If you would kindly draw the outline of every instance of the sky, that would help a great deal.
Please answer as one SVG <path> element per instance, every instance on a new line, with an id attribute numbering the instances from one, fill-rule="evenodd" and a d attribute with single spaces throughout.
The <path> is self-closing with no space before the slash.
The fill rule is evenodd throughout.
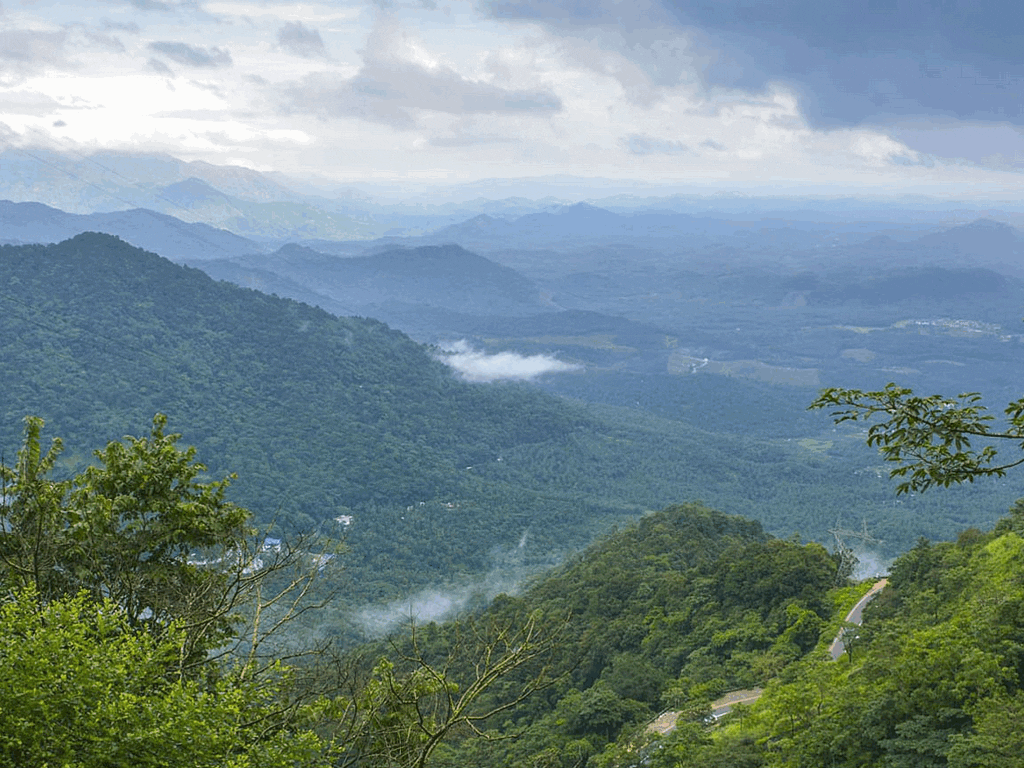
<path id="1" fill-rule="evenodd" d="M 403 0 L 300 2 L 269 0 L 0 0 L 0 147 L 39 147 L 82 154 L 103 150 L 153 152 L 339 183 L 379 180 L 460 183 L 480 179 L 572 176 L 707 190 L 773 194 L 922 194 L 956 198 L 1017 196 L 1024 188 L 1024 6 L 1018 2 L 939 0 Z"/>

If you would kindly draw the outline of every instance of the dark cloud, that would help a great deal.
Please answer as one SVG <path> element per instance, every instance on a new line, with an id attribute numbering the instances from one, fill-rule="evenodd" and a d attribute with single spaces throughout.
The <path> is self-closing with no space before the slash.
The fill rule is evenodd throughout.
<path id="1" fill-rule="evenodd" d="M 149 45 L 150 49 L 165 56 L 175 62 L 182 65 L 200 68 L 213 68 L 226 67 L 232 65 L 232 60 L 228 51 L 217 47 L 207 48 L 192 46 L 178 42 L 154 42 Z"/>
<path id="2" fill-rule="evenodd" d="M 325 58 L 327 54 L 324 43 L 318 30 L 308 28 L 300 21 L 286 23 L 277 33 L 277 40 L 279 45 L 290 53 L 307 58 Z"/>
<path id="3" fill-rule="evenodd" d="M 516 0 L 487 0 L 483 7 L 494 17 L 528 19 L 564 29 L 621 23 L 635 29 L 645 13 L 658 20 L 661 35 L 686 33 L 691 39 L 691 54 L 707 87 L 723 86 L 760 91 L 773 82 L 781 82 L 798 92 L 804 114 L 812 125 L 823 127 L 894 124 L 912 115 L 1024 123 L 1024 5 L 1006 0 L 814 0 L 670 0 L 633 6 L 613 0 Z"/>

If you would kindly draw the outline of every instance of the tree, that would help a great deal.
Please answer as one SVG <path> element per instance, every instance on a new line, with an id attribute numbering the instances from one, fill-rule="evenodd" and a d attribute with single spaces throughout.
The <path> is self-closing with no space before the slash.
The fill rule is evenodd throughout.
<path id="1" fill-rule="evenodd" d="M 170 675 L 181 641 L 181 628 L 176 622 L 158 637 L 132 623 L 119 606 L 109 600 L 94 601 L 85 591 L 74 597 L 59 597 L 40 605 L 37 593 L 26 587 L 0 605 L 0 764 L 16 766 L 67 766 L 71 768 L 163 768 L 174 765 L 214 768 L 230 765 L 238 768 L 330 765 L 328 746 L 312 728 L 324 706 L 317 702 L 289 709 L 286 717 L 272 716 L 280 711 L 286 677 L 280 676 L 271 684 L 242 683 L 226 674 L 210 682 Z"/>
<path id="2" fill-rule="evenodd" d="M 299 616 L 331 598 L 320 593 L 323 567 L 337 547 L 316 537 L 270 543 L 251 526 L 249 512 L 225 500 L 228 480 L 205 482 L 193 448 L 178 448 L 179 434 L 165 434 L 166 418 L 157 414 L 149 437 L 112 442 L 94 454 L 98 462 L 70 480 L 50 479 L 63 445 L 56 439 L 43 451 L 41 419 L 26 418 L 25 439 L 14 466 L 0 468 L 0 764 L 90 766 L 260 766 L 374 765 L 423 768 L 438 745 L 456 728 L 478 733 L 485 719 L 514 707 L 543 685 L 557 638 L 542 631 L 535 616 L 493 624 L 452 644 L 441 664 L 421 650 L 415 634 L 395 664 L 383 657 L 370 675 L 354 676 L 355 685 L 314 682 L 329 655 L 324 648 L 288 649 L 289 667 L 266 650 L 269 638 L 288 633 Z"/>
<path id="3" fill-rule="evenodd" d="M 910 389 L 891 383 L 880 391 L 866 392 L 854 389 L 830 388 L 823 390 L 809 409 L 832 409 L 830 413 L 836 423 L 866 421 L 877 416 L 883 419 L 868 429 L 867 444 L 878 448 L 886 460 L 897 465 L 890 472 L 891 477 L 906 478 L 896 487 L 899 494 L 925 490 L 935 485 L 946 487 L 988 476 L 1002 477 L 1011 468 L 1024 464 L 1024 458 L 1002 462 L 997 460 L 998 450 L 993 443 L 1009 441 L 1024 451 L 1024 398 L 1009 403 L 1004 410 L 1006 425 L 998 428 L 993 424 L 996 420 L 981 403 L 981 394 L 974 392 L 961 394 L 954 398 L 941 395 L 918 396 Z"/>
<path id="4" fill-rule="evenodd" d="M 158 634 L 176 622 L 182 633 L 181 663 L 203 663 L 207 654 L 235 636 L 246 603 L 261 593 L 270 576 L 295 560 L 295 552 L 263 552 L 247 511 L 224 499 L 230 478 L 209 483 L 199 480 L 206 467 L 195 460 L 195 448 L 178 448 L 179 434 L 165 434 L 166 416 L 156 415 L 148 438 L 129 437 L 94 452 L 97 463 L 69 480 L 50 479 L 63 444 L 55 438 L 45 453 L 41 446 L 42 419 L 27 417 L 24 443 L 13 468 L 0 466 L 0 510 L 4 524 L 0 532 L 0 582 L 11 589 L 30 589 L 43 604 L 84 591 L 94 600 L 107 599 L 118 605 L 129 624 Z"/>
<path id="5" fill-rule="evenodd" d="M 424 768 L 445 739 L 473 737 L 494 738 L 485 730 L 493 719 L 513 710 L 537 692 L 548 687 L 559 679 L 550 672 L 568 625 L 562 620 L 553 628 L 538 611 L 528 615 L 517 613 L 500 617 L 466 619 L 419 629 L 412 625 L 408 633 L 390 640 L 390 657 L 379 657 L 368 679 L 357 680 L 335 720 L 340 743 L 344 745 L 335 764 L 345 767 L 369 764 L 383 768 Z M 342 669 L 341 676 L 351 675 L 351 671 Z"/>

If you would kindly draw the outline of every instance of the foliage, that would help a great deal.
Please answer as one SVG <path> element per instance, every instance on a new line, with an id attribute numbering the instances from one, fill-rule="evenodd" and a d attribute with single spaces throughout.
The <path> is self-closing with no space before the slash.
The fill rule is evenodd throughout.
<path id="1" fill-rule="evenodd" d="M 323 603 L 309 598 L 310 588 L 322 576 L 329 553 L 302 549 L 314 540 L 300 539 L 298 547 L 260 542 L 250 525 L 248 512 L 224 500 L 225 481 L 202 483 L 194 449 L 177 448 L 178 435 L 164 433 L 166 419 L 158 414 L 149 438 L 127 438 L 96 452 L 98 463 L 66 482 L 48 477 L 62 446 L 58 439 L 43 452 L 40 419 L 27 418 L 24 445 L 13 468 L 0 465 L 0 586 L 0 763 L 19 765 L 192 765 L 255 766 L 376 765 L 421 768 L 454 729 L 478 730 L 477 722 L 517 707 L 547 681 L 545 662 L 558 642 L 534 617 L 511 617 L 474 628 L 463 642 L 446 643 L 449 656 L 440 663 L 420 650 L 415 634 L 394 663 L 382 657 L 369 677 L 345 680 L 320 674 L 334 657 L 325 647 L 294 648 L 295 620 Z M 267 654 L 286 646 L 290 667 Z M 276 638 L 284 629 L 292 638 L 283 646 Z"/>
<path id="2" fill-rule="evenodd" d="M 93 600 L 113 600 L 130 626 L 158 632 L 177 622 L 184 640 L 181 659 L 201 659 L 232 635 L 240 602 L 232 579 L 249 564 L 237 561 L 254 532 L 249 525 L 249 513 L 224 499 L 227 481 L 202 482 L 197 479 L 205 467 L 194 460 L 195 448 L 179 449 L 176 444 L 181 435 L 163 433 L 167 418 L 158 414 L 149 437 L 111 443 L 94 453 L 98 463 L 66 482 L 49 478 L 62 445 L 57 439 L 44 455 L 41 446 L 41 419 L 26 418 L 25 441 L 14 468 L 1 467 L 4 527 L 0 534 L 0 578 L 9 589 L 30 590 L 44 604 L 85 591 Z M 218 567 L 208 567 L 196 559 L 201 555 Z"/>
<path id="3" fill-rule="evenodd" d="M 346 734 L 338 765 L 406 766 L 423 768 L 449 736 L 481 736 L 483 723 L 500 714 L 514 711 L 529 698 L 553 684 L 551 660 L 565 638 L 536 615 L 478 619 L 469 618 L 439 627 L 434 624 L 391 640 L 391 658 L 379 657 L 368 680 L 360 685 L 358 694 L 348 699 L 338 719 Z"/>
<path id="4" fill-rule="evenodd" d="M 832 609 L 825 596 L 834 583 L 837 562 L 819 545 L 771 539 L 757 523 L 691 504 L 667 508 L 611 535 L 516 598 L 501 598 L 487 615 L 537 611 L 546 616 L 570 616 L 551 666 L 558 683 L 513 712 L 492 717 L 487 723 L 490 740 L 456 743 L 438 756 L 439 765 L 573 766 L 615 764 L 611 757 L 597 757 L 607 750 L 635 754 L 624 747 L 665 705 L 697 713 L 722 691 L 760 684 L 815 647 Z"/>
<path id="5" fill-rule="evenodd" d="M 741 740 L 753 746 L 754 764 L 770 768 L 800 768 L 827 765 L 839 768 L 880 768 L 892 766 L 941 766 L 951 768 L 1024 765 L 1024 752 L 1019 734 L 1020 693 L 1024 679 L 1024 585 L 1019 564 L 1024 561 L 1024 540 L 1016 530 L 1023 525 L 1024 505 L 1017 505 L 993 533 L 966 531 L 957 542 L 931 544 L 924 540 L 894 563 L 889 585 L 866 610 L 856 653 L 833 662 L 814 654 L 786 668 L 777 680 L 769 684 L 750 714 L 715 731 L 711 742 L 691 752 L 692 765 L 701 765 L 723 746 Z"/>
<path id="6" fill-rule="evenodd" d="M 317 708 L 308 706 L 294 709 L 285 717 L 267 717 L 280 711 L 282 679 L 259 685 L 241 683 L 229 673 L 209 682 L 181 677 L 172 673 L 183 638 L 180 623 L 174 622 L 158 637 L 136 625 L 117 602 L 93 599 L 85 591 L 74 597 L 58 597 L 40 604 L 40 596 L 30 587 L 17 590 L 0 605 L 0 762 L 6 765 L 59 765 L 71 768 L 162 767 L 177 765 L 242 768 L 320 765 L 324 745 L 311 727 Z"/>
<path id="7" fill-rule="evenodd" d="M 1011 402 L 1004 410 L 1008 426 L 995 430 L 991 424 L 995 419 L 981 403 L 981 394 L 974 392 L 961 394 L 954 398 L 939 395 L 923 396 L 915 395 L 913 390 L 890 383 L 883 390 L 868 392 L 851 389 L 831 388 L 823 390 L 810 407 L 814 409 L 833 408 L 831 415 L 837 423 L 863 421 L 879 415 L 885 419 L 868 429 L 867 444 L 878 448 L 886 460 L 898 465 L 889 472 L 891 477 L 910 477 L 897 485 L 897 494 L 925 490 L 934 485 L 946 487 L 988 476 L 1002 477 L 1008 469 L 1024 464 L 1024 457 L 997 464 L 997 450 L 991 443 L 979 448 L 972 447 L 972 442 L 1011 441 L 1024 450 L 1024 398 Z"/>

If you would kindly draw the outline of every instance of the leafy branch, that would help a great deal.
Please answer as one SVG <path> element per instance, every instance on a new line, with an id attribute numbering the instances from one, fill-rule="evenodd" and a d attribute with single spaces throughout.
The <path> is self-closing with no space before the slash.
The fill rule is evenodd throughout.
<path id="1" fill-rule="evenodd" d="M 975 392 L 961 393 L 955 398 L 941 395 L 919 396 L 910 389 L 889 382 L 882 390 L 869 392 L 853 389 L 829 388 L 822 391 L 808 409 L 829 409 L 835 423 L 867 421 L 877 417 L 883 419 L 868 428 L 867 444 L 879 449 L 886 461 L 897 464 L 890 472 L 890 477 L 906 478 L 896 486 L 898 494 L 925 490 L 935 485 L 946 487 L 988 476 L 1003 477 L 1008 469 L 1024 464 L 1024 457 L 1012 461 L 998 462 L 998 448 L 990 443 L 1001 441 L 1015 442 L 1020 450 L 1024 451 L 1024 398 L 1012 402 L 1004 409 L 1006 427 L 993 429 L 996 419 L 981 402 L 981 395 Z M 979 447 L 972 446 L 972 439 L 985 444 Z"/>

